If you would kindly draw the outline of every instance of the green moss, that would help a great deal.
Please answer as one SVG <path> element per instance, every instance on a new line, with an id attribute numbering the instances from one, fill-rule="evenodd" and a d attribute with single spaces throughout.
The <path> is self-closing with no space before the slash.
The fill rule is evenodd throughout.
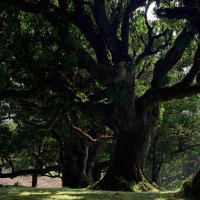
<path id="1" fill-rule="evenodd" d="M 90 188 L 88 189 L 101 190 L 99 189 L 114 191 L 122 191 L 139 192 L 145 192 L 154 191 L 158 191 L 158 188 L 156 184 L 152 183 L 151 183 L 144 178 L 143 181 L 138 183 L 134 182 L 127 182 L 126 180 L 118 178 L 114 178 L 110 179 L 108 178 L 106 179 L 104 178 L 102 179 L 93 185 L 87 188 Z"/>
<path id="2" fill-rule="evenodd" d="M 158 191 L 159 191 L 157 185 L 153 183 L 151 183 L 146 180 L 142 181 L 144 182 L 140 182 L 134 185 L 133 187 L 133 191 L 138 192 L 148 192 L 152 191 L 150 192 L 155 191 L 153 192 Z"/>
<path id="3" fill-rule="evenodd" d="M 101 180 L 97 182 L 93 185 L 87 188 L 91 189 L 98 190 L 104 189 L 102 190 L 118 191 L 133 191 L 133 185 L 135 185 L 135 183 L 130 183 L 123 179 L 118 178 L 108 179 L 103 178 L 102 180 L 101 178 Z"/>

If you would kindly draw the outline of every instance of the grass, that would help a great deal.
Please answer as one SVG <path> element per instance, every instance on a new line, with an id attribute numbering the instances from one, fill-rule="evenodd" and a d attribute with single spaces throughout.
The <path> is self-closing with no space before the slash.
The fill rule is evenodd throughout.
<path id="1" fill-rule="evenodd" d="M 71 189 L 67 188 L 57 189 L 32 188 L 16 187 L 10 187 L 6 188 L 0 188 L 0 200 L 189 200 L 191 199 L 179 198 L 176 192 L 157 192 L 151 193 L 145 192 L 147 193 L 135 192 L 134 193 L 128 192 L 117 192 L 99 191 L 95 191 L 83 189 Z"/>

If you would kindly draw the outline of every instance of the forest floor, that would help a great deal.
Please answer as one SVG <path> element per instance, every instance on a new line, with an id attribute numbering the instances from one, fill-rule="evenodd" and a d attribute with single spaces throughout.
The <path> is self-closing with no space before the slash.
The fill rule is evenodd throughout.
<path id="1" fill-rule="evenodd" d="M 5 187 L 0 188 L 0 200 L 190 200 L 192 199 L 188 199 L 179 197 L 177 192 L 144 192 L 146 193 L 140 192 L 119 192 L 97 191 L 93 191 L 85 189 L 78 189 L 60 188 L 56 188 L 52 189 L 48 188 L 38 188 L 16 187 L 12 187 L 10 186 L 5 188 Z"/>
<path id="2" fill-rule="evenodd" d="M 146 193 L 138 192 L 133 193 L 129 192 L 115 192 L 99 191 L 95 191 L 84 189 L 76 189 L 62 188 L 61 181 L 58 177 L 54 179 L 47 177 L 38 177 L 38 183 L 37 188 L 31 188 L 31 176 L 22 176 L 12 179 L 0 179 L 0 184 L 5 185 L 4 187 L 0 187 L 0 200 L 190 200 L 192 199 L 180 198 L 177 192 L 144 192 Z"/>

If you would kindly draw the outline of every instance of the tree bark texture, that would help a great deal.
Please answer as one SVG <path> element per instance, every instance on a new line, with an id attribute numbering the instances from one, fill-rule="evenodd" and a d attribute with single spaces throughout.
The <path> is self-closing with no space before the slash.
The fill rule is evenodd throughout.
<path id="1" fill-rule="evenodd" d="M 62 152 L 62 156 L 60 158 L 61 167 L 62 175 L 62 187 L 79 188 L 86 187 L 94 182 L 93 179 L 92 173 L 94 162 L 94 161 L 96 154 L 96 149 L 91 147 L 88 143 L 84 141 L 80 141 L 80 139 L 76 138 L 76 140 L 72 141 L 69 143 L 66 142 L 64 148 L 61 148 Z"/>
<path id="2" fill-rule="evenodd" d="M 116 148 L 113 157 L 112 162 L 107 172 L 103 178 L 98 182 L 94 186 L 95 189 L 116 190 L 133 191 L 136 184 L 141 183 L 145 183 L 143 190 L 147 190 L 152 189 L 149 183 L 148 187 L 148 182 L 145 178 L 143 173 L 143 169 L 146 159 L 149 144 L 151 136 L 150 132 L 146 131 L 143 112 L 138 110 L 131 105 L 116 104 L 114 108 L 114 119 L 115 125 L 114 130 L 116 137 Z"/>

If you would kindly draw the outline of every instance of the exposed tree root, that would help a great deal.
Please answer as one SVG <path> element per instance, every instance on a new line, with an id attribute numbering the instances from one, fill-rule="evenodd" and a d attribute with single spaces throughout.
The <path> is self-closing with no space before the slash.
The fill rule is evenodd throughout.
<path id="1" fill-rule="evenodd" d="M 119 191 L 126 191 L 137 192 L 141 191 L 145 192 L 150 191 L 158 191 L 158 188 L 156 184 L 155 183 L 151 183 L 145 179 L 141 182 L 138 183 L 134 182 L 127 182 L 126 180 L 118 178 L 113 178 L 109 180 L 103 179 L 102 179 L 94 184 L 88 187 L 88 189 L 101 190 Z"/>

